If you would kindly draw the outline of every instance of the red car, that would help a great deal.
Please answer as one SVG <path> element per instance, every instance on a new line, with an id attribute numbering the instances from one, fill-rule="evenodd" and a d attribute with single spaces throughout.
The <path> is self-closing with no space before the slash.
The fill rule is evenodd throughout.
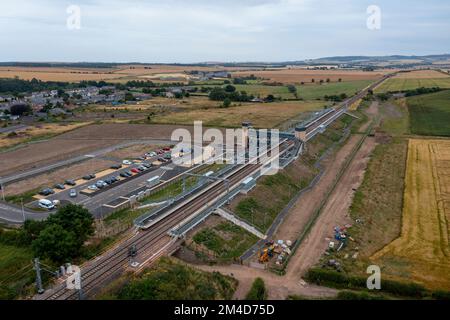
<path id="1" fill-rule="evenodd" d="M 171 148 L 169 147 L 164 147 L 163 150 L 164 151 L 166 152 L 171 150 Z"/>
<path id="2" fill-rule="evenodd" d="M 131 168 L 131 172 L 135 173 L 139 173 L 140 172 L 137 168 L 133 168 L 132 170 Z"/>

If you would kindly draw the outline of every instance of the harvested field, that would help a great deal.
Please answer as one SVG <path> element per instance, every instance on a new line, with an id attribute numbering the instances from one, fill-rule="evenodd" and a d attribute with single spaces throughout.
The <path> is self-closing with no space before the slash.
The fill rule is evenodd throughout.
<path id="1" fill-rule="evenodd" d="M 122 82 L 132 80 L 143 80 L 152 78 L 154 75 L 169 76 L 178 74 L 182 74 L 186 71 L 198 70 L 201 71 L 215 71 L 226 69 L 222 67 L 185 66 L 165 65 L 122 65 L 115 68 L 93 68 L 59 67 L 0 67 L 0 78 L 11 78 L 18 77 L 21 79 L 30 80 L 34 78 L 44 81 L 56 81 L 79 82 L 83 80 L 91 80 L 98 81 L 102 80 L 114 82 Z M 230 71 L 239 70 L 246 70 L 246 68 L 230 67 L 225 68 Z"/>
<path id="2" fill-rule="evenodd" d="M 56 135 L 76 129 L 91 124 L 86 122 L 84 123 L 58 124 L 46 124 L 31 126 L 9 133 L 4 133 L 0 134 L 0 150 L 16 145 L 23 143 L 30 142 L 42 139 L 49 138 Z"/>
<path id="3" fill-rule="evenodd" d="M 221 106 L 220 102 L 211 100 L 207 97 L 192 96 L 188 98 L 178 99 L 172 99 L 161 97 L 157 97 L 147 100 L 139 102 L 134 105 L 120 105 L 116 106 L 106 105 L 94 105 L 89 107 L 88 111 L 104 111 L 105 109 L 109 112 L 123 112 L 121 111 L 130 112 L 144 112 L 148 113 L 154 111 L 154 112 L 165 111 L 171 112 L 172 111 L 176 111 L 194 109 L 200 109 L 217 108 Z"/>
<path id="4" fill-rule="evenodd" d="M 323 107 L 323 102 L 314 101 L 312 102 L 296 102 L 291 101 L 287 102 L 279 102 L 263 104 L 248 104 L 227 108 L 222 108 L 211 110 L 199 110 L 180 112 L 164 116 L 156 116 L 151 120 L 156 123 L 179 124 L 191 124 L 195 121 L 203 121 L 205 126 L 230 127 L 236 127 L 241 125 L 242 121 L 251 121 L 255 127 L 262 128 L 271 128 L 276 127 L 285 121 L 298 115 L 304 112 L 317 110 Z"/>
<path id="5" fill-rule="evenodd" d="M 0 67 L 0 78 L 11 78 L 18 77 L 25 80 L 30 80 L 34 78 L 44 81 L 55 81 L 78 82 L 85 80 L 92 80 L 96 81 L 103 80 L 112 80 L 121 77 L 122 75 L 113 74 L 113 69 L 97 68 L 99 69 L 91 68 L 81 68 L 73 69 L 75 68 L 51 67 Z"/>
<path id="6" fill-rule="evenodd" d="M 314 78 L 316 83 L 321 80 L 326 81 L 327 77 L 333 82 L 337 82 L 340 78 L 343 81 L 368 80 L 375 80 L 381 78 L 385 72 L 378 71 L 376 72 L 367 72 L 356 70 L 344 71 L 346 70 L 316 70 L 294 69 L 271 69 L 273 70 L 255 71 L 239 71 L 232 74 L 233 78 L 254 75 L 273 82 L 278 82 L 288 84 L 290 83 L 295 84 L 300 84 L 301 82 L 310 83 Z"/>
<path id="7" fill-rule="evenodd" d="M 382 264 L 395 263 L 399 268 L 396 275 L 408 277 L 431 288 L 450 289 L 450 254 L 449 239 L 450 227 L 448 223 L 450 216 L 450 140 L 443 140 L 410 139 L 409 144 L 405 185 L 402 228 L 401 236 L 373 255 L 372 259 Z M 395 272 L 389 268 L 386 272 Z"/>

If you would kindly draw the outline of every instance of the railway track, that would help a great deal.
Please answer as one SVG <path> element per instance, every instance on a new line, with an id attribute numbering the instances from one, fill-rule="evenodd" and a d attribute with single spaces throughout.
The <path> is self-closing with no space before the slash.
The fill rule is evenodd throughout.
<path id="1" fill-rule="evenodd" d="M 167 233 L 177 224 L 203 208 L 220 195 L 227 190 L 224 182 L 215 182 L 202 195 L 197 197 L 193 195 L 191 200 L 187 199 L 184 204 L 176 209 L 149 229 L 139 231 L 133 236 L 82 268 L 82 283 L 83 293 L 87 296 L 93 295 L 98 287 L 99 287 L 114 276 L 123 272 L 127 267 L 129 258 L 128 253 L 128 247 L 135 245 L 138 251 L 145 253 L 152 252 L 152 248 L 161 248 L 173 241 Z M 346 109 L 347 105 L 363 97 L 369 90 L 374 88 L 390 77 L 387 76 L 373 84 L 358 94 L 349 99 L 327 115 L 307 128 L 307 134 L 311 134 L 318 129 L 320 125 L 341 115 Z M 236 170 L 227 177 L 230 182 L 231 188 L 262 166 L 259 164 L 246 164 L 244 165 L 239 165 Z M 78 292 L 66 288 L 65 283 L 59 285 L 47 294 L 41 297 L 43 299 L 53 300 L 74 299 L 78 296 Z"/>
<path id="2" fill-rule="evenodd" d="M 220 182 L 212 185 L 210 189 L 204 195 L 188 202 L 176 210 L 164 219 L 147 230 L 140 231 L 127 240 L 82 268 L 82 287 L 84 296 L 91 296 L 96 290 L 100 286 L 113 277 L 121 273 L 126 269 L 129 260 L 128 253 L 128 248 L 133 245 L 136 245 L 138 252 L 144 253 L 154 251 L 151 249 L 161 247 L 173 240 L 168 236 L 168 232 L 178 223 L 204 207 L 206 203 L 210 202 L 227 189 L 224 183 Z M 55 289 L 39 298 L 47 300 L 62 300 L 75 299 L 79 296 L 77 291 L 67 289 L 65 283 L 61 283 Z M 261 166 L 260 164 L 249 164 L 242 165 L 228 177 L 231 186 L 234 186 Z"/>

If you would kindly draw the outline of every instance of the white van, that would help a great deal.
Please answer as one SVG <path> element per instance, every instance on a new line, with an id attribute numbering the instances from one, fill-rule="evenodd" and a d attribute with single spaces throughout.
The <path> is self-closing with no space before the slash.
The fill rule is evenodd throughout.
<path id="1" fill-rule="evenodd" d="M 50 210 L 54 209 L 55 206 L 53 202 L 49 200 L 45 199 L 40 199 L 38 203 L 39 207 Z"/>

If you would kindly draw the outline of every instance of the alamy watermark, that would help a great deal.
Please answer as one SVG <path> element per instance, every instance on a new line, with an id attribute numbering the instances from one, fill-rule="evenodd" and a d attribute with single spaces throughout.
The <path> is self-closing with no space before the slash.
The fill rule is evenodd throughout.
<path id="1" fill-rule="evenodd" d="M 69 30 L 77 30 L 81 29 L 81 10 L 80 6 L 76 5 L 71 5 L 67 7 L 66 12 L 69 15 L 66 20 L 66 25 Z"/>
<path id="2" fill-rule="evenodd" d="M 371 275 L 367 278 L 366 286 L 367 285 L 368 290 L 375 290 L 373 289 L 380 290 L 381 288 L 381 270 L 379 266 L 375 265 L 371 265 L 367 268 L 366 273 Z"/>
<path id="3" fill-rule="evenodd" d="M 80 290 L 81 288 L 81 270 L 78 266 L 74 265 L 70 265 L 67 269 L 66 273 L 68 276 L 66 280 L 66 288 L 70 290 Z"/>
<path id="4" fill-rule="evenodd" d="M 381 17 L 382 19 L 381 13 L 381 9 L 379 6 L 375 5 L 372 5 L 368 6 L 366 11 L 369 16 L 368 17 L 366 23 L 368 29 L 371 30 L 380 30 L 381 28 Z"/>

